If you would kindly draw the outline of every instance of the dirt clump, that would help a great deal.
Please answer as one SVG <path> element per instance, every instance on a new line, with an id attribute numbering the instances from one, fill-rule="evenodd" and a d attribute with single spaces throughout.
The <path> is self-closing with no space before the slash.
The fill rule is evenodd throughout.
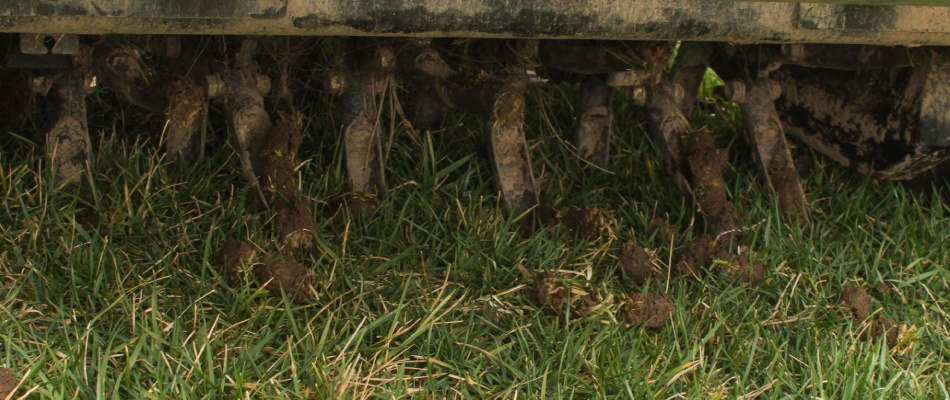
<path id="1" fill-rule="evenodd" d="M 597 315 L 597 313 L 612 304 L 613 296 L 600 289 L 594 288 L 585 295 L 580 298 L 572 309 L 576 318 L 586 318 Z"/>
<path id="2" fill-rule="evenodd" d="M 642 284 L 649 278 L 660 278 L 663 276 L 662 271 L 655 267 L 650 255 L 644 248 L 639 246 L 632 241 L 628 241 L 623 247 L 622 253 L 620 257 L 620 264 L 624 277 L 628 280 L 636 284 Z"/>
<path id="3" fill-rule="evenodd" d="M 884 282 L 880 282 L 874 286 L 874 289 L 878 294 L 885 295 L 891 292 L 892 289 L 890 285 Z"/>
<path id="4" fill-rule="evenodd" d="M 0 367 L 0 399 L 12 398 L 13 395 L 18 385 L 18 381 L 15 376 L 12 370 L 5 368 Z"/>
<path id="5" fill-rule="evenodd" d="M 751 261 L 752 253 L 746 255 L 731 253 L 723 249 L 721 249 L 715 258 L 721 263 L 726 273 L 736 281 L 743 283 L 750 283 L 754 284 L 764 281 L 766 273 L 763 264 L 759 261 Z"/>
<path id="6" fill-rule="evenodd" d="M 846 289 L 842 294 L 840 304 L 849 312 L 852 317 L 860 322 L 864 321 L 869 317 L 873 301 L 872 297 L 867 292 L 865 288 L 861 286 L 856 286 Z"/>
<path id="7" fill-rule="evenodd" d="M 313 218 L 309 207 L 303 202 L 296 202 L 276 209 L 276 217 L 279 237 L 281 238 L 282 243 L 292 249 L 311 248 L 314 242 L 313 231 Z"/>
<path id="8" fill-rule="evenodd" d="M 551 274 L 547 273 L 541 273 L 536 278 L 535 285 L 537 301 L 543 312 L 550 315 L 560 315 L 563 311 L 566 304 L 569 299 L 569 294 L 567 289 L 563 283 Z"/>
<path id="9" fill-rule="evenodd" d="M 805 216 L 804 204 L 801 204 L 802 199 L 801 194 L 801 187 L 795 169 L 789 165 L 783 167 L 770 169 L 769 173 L 769 177 L 774 193 L 778 200 L 780 208 L 784 213 L 794 215 L 801 218 Z"/>
<path id="10" fill-rule="evenodd" d="M 675 308 L 665 295 L 636 294 L 632 294 L 621 306 L 621 311 L 629 327 L 630 326 L 642 323 L 648 328 L 657 328 L 661 327 L 672 317 Z"/>
<path id="11" fill-rule="evenodd" d="M 561 217 L 559 210 L 554 206 L 547 204 L 540 204 L 529 211 L 519 222 L 519 226 L 524 233 L 529 234 L 533 233 L 539 229 L 551 230 L 556 226 Z"/>
<path id="12" fill-rule="evenodd" d="M 204 96 L 201 87 L 189 78 L 168 74 L 158 74 L 154 80 L 154 85 L 156 92 L 167 100 L 165 112 L 165 116 L 168 120 L 181 126 L 191 126 L 201 115 L 204 111 Z"/>
<path id="13" fill-rule="evenodd" d="M 666 220 L 658 217 L 652 220 L 649 225 L 649 229 L 657 233 L 658 237 L 662 238 L 665 243 L 672 243 L 675 237 L 677 232 L 677 228 L 671 224 Z"/>
<path id="14" fill-rule="evenodd" d="M 257 255 L 257 251 L 254 246 L 248 243 L 239 241 L 225 241 L 219 247 L 217 254 L 217 260 L 229 282 L 232 284 L 239 282 L 244 273 L 245 268 L 252 268 Z"/>
<path id="15" fill-rule="evenodd" d="M 906 332 L 906 326 L 889 320 L 883 316 L 879 316 L 877 320 L 871 325 L 870 336 L 870 340 L 876 340 L 884 335 L 888 348 L 895 348 L 902 340 Z"/>
<path id="16" fill-rule="evenodd" d="M 715 234 L 736 230 L 740 227 L 738 214 L 728 199 L 723 188 L 722 172 L 728 164 L 728 152 L 724 149 L 717 148 L 712 134 L 704 129 L 690 135 L 683 140 L 685 158 L 690 177 L 689 181 L 696 196 L 700 212 L 704 217 L 708 225 L 707 230 Z"/>
<path id="17" fill-rule="evenodd" d="M 74 217 L 77 224 L 86 230 L 91 232 L 96 231 L 103 235 L 110 233 L 108 227 L 102 224 L 99 213 L 93 208 L 89 206 L 80 206 L 78 209 Z"/>
<path id="18" fill-rule="evenodd" d="M 363 193 L 353 193 L 345 196 L 342 203 L 342 208 L 349 216 L 362 217 L 367 217 L 373 215 L 376 211 L 378 206 L 378 202 L 375 196 Z"/>
<path id="19" fill-rule="evenodd" d="M 539 229 L 552 230 L 559 224 L 565 226 L 572 232 L 580 237 L 590 240 L 594 240 L 604 235 L 609 236 L 613 235 L 612 224 L 608 215 L 604 210 L 597 208 L 588 209 L 576 207 L 563 207 L 559 208 L 546 204 L 542 204 L 533 208 L 519 223 L 522 231 L 528 234 L 533 233 Z"/>
<path id="20" fill-rule="evenodd" d="M 687 245 L 687 248 L 675 265 L 675 269 L 681 274 L 693 277 L 698 277 L 701 268 L 709 265 L 712 261 L 712 256 L 718 253 L 721 245 L 714 238 L 709 235 L 704 234 L 696 237 Z"/>
<path id="21" fill-rule="evenodd" d="M 906 336 L 908 329 L 906 325 L 891 321 L 882 315 L 879 315 L 876 320 L 870 323 L 869 329 L 863 332 L 860 336 L 861 340 L 876 340 L 884 336 L 887 346 L 890 348 L 896 347 Z M 855 320 L 862 323 L 869 319 L 872 306 L 873 300 L 865 288 L 861 286 L 847 288 L 841 295 L 841 306 L 846 309 Z"/>
<path id="22" fill-rule="evenodd" d="M 598 208 L 585 209 L 576 207 L 560 208 L 559 213 L 562 224 L 579 236 L 590 240 L 594 240 L 602 235 L 610 235 L 612 231 L 609 220 L 605 212 Z"/>
<path id="23" fill-rule="evenodd" d="M 268 201 L 275 211 L 279 234 L 284 244 L 294 248 L 310 248 L 313 243 L 312 233 L 313 229 L 312 213 L 306 203 L 297 201 L 297 187 L 294 180 L 297 161 L 296 155 L 302 140 L 298 122 L 294 117 L 282 113 L 273 125 L 260 154 L 260 178 L 268 197 Z"/>
<path id="24" fill-rule="evenodd" d="M 314 277 L 312 272 L 288 256 L 284 255 L 276 255 L 271 257 L 264 264 L 255 271 L 260 282 L 264 285 L 263 287 L 272 293 L 276 294 L 283 291 L 293 296 L 294 303 L 305 304 L 316 300 L 316 293 L 314 283 Z"/>
<path id="25" fill-rule="evenodd" d="M 204 94 L 200 86 L 195 83 L 191 78 L 168 74 L 160 74 L 155 77 L 154 82 L 155 93 L 164 100 L 165 107 L 164 114 L 169 123 L 166 132 L 166 160 L 175 168 L 182 160 L 181 156 L 190 161 L 199 159 L 203 150 L 201 136 L 199 131 L 201 120 L 205 112 Z"/>

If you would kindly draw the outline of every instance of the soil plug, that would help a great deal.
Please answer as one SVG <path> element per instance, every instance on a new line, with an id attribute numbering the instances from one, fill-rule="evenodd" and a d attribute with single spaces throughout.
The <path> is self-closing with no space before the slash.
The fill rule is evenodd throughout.
<path id="1" fill-rule="evenodd" d="M 620 266 L 625 278 L 629 281 L 638 285 L 645 283 L 648 278 L 662 278 L 663 274 L 661 270 L 655 266 L 647 250 L 630 241 L 624 245 L 620 259 Z"/>
<path id="2" fill-rule="evenodd" d="M 252 269 L 257 255 L 257 251 L 254 246 L 245 242 L 235 241 L 225 241 L 219 247 L 217 254 L 217 260 L 229 282 L 233 285 L 239 282 L 242 276 L 245 276 L 245 270 Z"/>
<path id="3" fill-rule="evenodd" d="M 632 294 L 621 306 L 621 311 L 624 316 L 628 326 L 636 325 L 642 323 L 648 328 L 657 328 L 661 327 L 672 317 L 675 308 L 665 295 Z"/>

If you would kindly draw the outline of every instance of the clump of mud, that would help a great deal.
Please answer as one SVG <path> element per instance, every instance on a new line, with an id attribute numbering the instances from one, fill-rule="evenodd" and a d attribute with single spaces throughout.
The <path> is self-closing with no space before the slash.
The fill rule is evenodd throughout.
<path id="1" fill-rule="evenodd" d="M 765 278 L 766 272 L 763 264 L 759 261 L 752 261 L 753 253 L 743 246 L 739 250 L 739 254 L 730 252 L 728 246 L 730 235 L 725 235 L 715 239 L 708 235 L 704 234 L 695 237 L 673 267 L 681 274 L 696 278 L 700 276 L 701 268 L 708 268 L 712 270 L 724 270 L 726 274 L 736 281 L 744 283 L 761 283 Z"/>
<path id="2" fill-rule="evenodd" d="M 160 74 L 155 77 L 153 84 L 157 93 L 167 99 L 167 106 L 165 110 L 165 117 L 171 122 L 186 127 L 191 126 L 201 115 L 204 111 L 204 95 L 201 87 L 189 78 L 168 74 Z"/>
<path id="3" fill-rule="evenodd" d="M 345 212 L 351 216 L 362 217 L 366 217 L 370 216 L 376 212 L 378 205 L 378 201 L 375 196 L 363 193 L 352 193 L 344 197 L 342 206 Z"/>
<path id="4" fill-rule="evenodd" d="M 750 259 L 751 254 L 746 255 L 730 253 L 723 250 L 716 257 L 730 277 L 736 281 L 743 283 L 759 283 L 764 281 L 766 273 L 763 264 L 759 261 L 752 262 Z"/>
<path id="5" fill-rule="evenodd" d="M 268 197 L 268 201 L 275 211 L 279 234 L 285 245 L 294 248 L 310 248 L 313 244 L 313 220 L 311 211 L 305 203 L 297 201 L 297 187 L 294 181 L 296 163 L 296 155 L 302 140 L 298 122 L 291 115 L 281 114 L 273 125 L 260 154 L 260 178 Z"/>
<path id="6" fill-rule="evenodd" d="M 665 243 L 672 243 L 675 237 L 677 232 L 677 228 L 671 224 L 666 220 L 662 218 L 656 218 L 651 221 L 649 225 L 649 229 L 657 233 L 658 237 L 662 238 Z"/>
<path id="7" fill-rule="evenodd" d="M 728 200 L 723 188 L 722 172 L 728 164 L 728 152 L 724 149 L 717 148 L 712 134 L 704 129 L 690 135 L 683 140 L 685 158 L 690 177 L 690 183 L 696 196 L 700 211 L 709 226 L 707 230 L 716 234 L 739 229 L 739 215 Z"/>
<path id="8" fill-rule="evenodd" d="M 600 289 L 594 288 L 588 293 L 580 298 L 572 310 L 577 318 L 586 318 L 594 316 L 606 308 L 611 304 L 613 299 L 612 295 Z"/>
<path id="9" fill-rule="evenodd" d="M 687 248 L 675 265 L 675 269 L 682 275 L 694 277 L 699 277 L 700 270 L 712 262 L 712 256 L 718 253 L 720 249 L 715 239 L 708 235 L 704 234 L 696 237 L 687 245 Z"/>
<path id="10" fill-rule="evenodd" d="M 296 303 L 305 304 L 316 300 L 316 294 L 313 273 L 309 270 L 288 256 L 277 255 L 265 262 L 262 267 L 257 268 L 256 273 L 260 282 L 264 285 L 264 288 L 275 294 L 283 291 L 294 296 L 293 298 Z"/>
<path id="11" fill-rule="evenodd" d="M 539 229 L 551 230 L 556 226 L 561 217 L 559 210 L 555 207 L 548 204 L 540 204 L 529 211 L 529 212 L 520 222 L 520 227 L 525 233 L 530 234 Z"/>
<path id="12" fill-rule="evenodd" d="M 217 259 L 220 266 L 221 266 L 226 277 L 231 284 L 235 284 L 239 282 L 246 268 L 252 268 L 258 251 L 252 245 L 245 242 L 235 241 L 225 241 L 219 247 L 217 254 Z"/>
<path id="13" fill-rule="evenodd" d="M 277 209 L 276 218 L 279 231 L 278 234 L 284 244 L 292 249 L 308 248 L 312 247 L 314 242 L 313 233 L 313 218 L 310 209 L 305 202 L 295 202 Z"/>
<path id="14" fill-rule="evenodd" d="M 317 293 L 314 288 L 314 277 L 312 272 L 294 260 L 289 254 L 277 253 L 259 257 L 258 252 L 254 246 L 248 243 L 237 241 L 225 241 L 220 246 L 217 253 L 217 260 L 231 284 L 237 283 L 248 272 L 253 273 L 264 288 L 275 294 L 279 294 L 282 290 L 294 296 L 294 301 L 298 303 L 308 303 L 316 300 Z"/>
<path id="15" fill-rule="evenodd" d="M 644 248 L 639 246 L 631 240 L 624 244 L 620 259 L 620 264 L 624 277 L 628 280 L 636 284 L 642 284 L 650 278 L 663 278 L 663 272 L 655 266 L 649 253 Z"/>
<path id="16" fill-rule="evenodd" d="M 17 389 L 18 382 L 12 370 L 5 368 L 0 367 L 0 399 L 13 398 L 14 391 Z"/>
<path id="17" fill-rule="evenodd" d="M 205 112 L 204 94 L 200 86 L 195 83 L 191 78 L 169 74 L 158 74 L 153 81 L 156 94 L 164 100 L 165 107 L 164 114 L 169 123 L 166 133 L 166 159 L 173 168 L 177 168 L 182 161 L 193 161 L 201 158 L 203 147 L 201 138 L 198 132 L 202 117 Z"/>
<path id="18" fill-rule="evenodd" d="M 864 332 L 861 336 L 861 340 L 876 340 L 884 336 L 888 348 L 893 348 L 899 344 L 907 334 L 908 330 L 906 325 L 891 321 L 882 315 L 879 315 L 876 320 L 871 323 L 869 330 Z M 840 304 L 856 321 L 863 323 L 869 319 L 870 314 L 873 303 L 873 299 L 864 287 L 850 287 L 842 293 Z"/>
<path id="19" fill-rule="evenodd" d="M 98 212 L 94 208 L 87 206 L 82 206 L 78 208 L 74 217 L 77 224 L 86 230 L 92 232 L 98 232 L 103 235 L 110 233 L 108 227 L 103 225 Z"/>
<path id="20" fill-rule="evenodd" d="M 586 209 L 575 207 L 571 207 L 560 210 L 562 224 L 569 228 L 573 232 L 579 236 L 588 239 L 593 240 L 603 235 L 609 236 L 612 232 L 611 224 L 607 215 L 602 209 L 596 208 Z"/>
<path id="21" fill-rule="evenodd" d="M 775 194 L 778 200 L 780 208 L 783 212 L 801 217 L 805 216 L 804 205 L 800 203 L 801 199 L 800 194 L 800 184 L 795 169 L 790 166 L 783 166 L 785 167 L 769 169 L 769 178 Z"/>
<path id="22" fill-rule="evenodd" d="M 567 207 L 557 208 L 551 205 L 543 204 L 536 207 L 526 216 L 521 221 L 521 227 L 526 233 L 531 233 L 540 228 L 550 230 L 559 224 L 563 225 L 580 237 L 590 240 L 594 240 L 602 236 L 612 236 L 614 231 L 610 217 L 605 211 L 599 208 L 586 209 L 577 207 Z"/>
<path id="23" fill-rule="evenodd" d="M 873 298 L 869 295 L 864 287 L 850 287 L 842 293 L 840 302 L 843 307 L 850 312 L 850 315 L 855 319 L 861 322 L 865 321 L 869 316 L 873 302 Z"/>
<path id="24" fill-rule="evenodd" d="M 636 325 L 641 323 L 648 328 L 657 328 L 661 327 L 672 317 L 675 308 L 665 295 L 632 294 L 621 306 L 621 311 L 628 326 Z"/>
<path id="25" fill-rule="evenodd" d="M 569 298 L 569 293 L 565 285 L 551 274 L 547 273 L 541 273 L 536 278 L 535 285 L 537 301 L 543 312 L 550 315 L 560 315 L 563 311 L 566 304 Z"/>
<path id="26" fill-rule="evenodd" d="M 551 273 L 541 273 L 535 277 L 535 291 L 538 304 L 545 314 L 561 316 L 569 305 L 574 318 L 589 318 L 599 315 L 603 311 L 611 308 L 613 301 L 613 295 L 603 289 L 586 287 L 588 285 L 580 285 L 573 283 L 568 279 L 562 279 Z"/>

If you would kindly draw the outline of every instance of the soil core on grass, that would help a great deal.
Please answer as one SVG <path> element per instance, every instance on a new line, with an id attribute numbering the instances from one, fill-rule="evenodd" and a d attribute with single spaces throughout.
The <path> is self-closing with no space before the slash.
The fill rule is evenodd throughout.
<path id="1" fill-rule="evenodd" d="M 5 368 L 0 367 L 0 399 L 5 399 L 12 396 L 17 386 L 18 382 L 12 370 Z"/>
<path id="2" fill-rule="evenodd" d="M 869 295 L 864 287 L 858 286 L 846 289 L 841 296 L 841 304 L 845 309 L 849 311 L 851 316 L 860 322 L 865 321 L 869 316 L 873 301 L 872 297 Z"/>
<path id="3" fill-rule="evenodd" d="M 684 139 L 684 153 L 690 176 L 690 182 L 696 197 L 700 211 L 707 223 L 707 231 L 717 234 L 737 229 L 739 225 L 738 214 L 728 199 L 723 189 L 722 171 L 726 168 L 728 160 L 728 152 L 724 149 L 720 149 L 716 147 L 713 135 L 709 131 L 701 130 Z"/>
<path id="4" fill-rule="evenodd" d="M 631 294 L 629 299 L 625 301 L 621 307 L 621 311 L 628 325 L 636 325 L 642 323 L 648 328 L 658 328 L 663 326 L 672 316 L 674 312 L 674 306 L 665 295 L 636 294 Z"/>
<path id="5" fill-rule="evenodd" d="M 313 244 L 313 221 L 312 214 L 306 203 L 297 201 L 297 186 L 294 181 L 297 151 L 302 141 L 302 136 L 297 122 L 291 115 L 281 114 L 273 125 L 260 156 L 260 178 L 268 193 L 268 200 L 276 214 L 277 230 L 283 244 L 293 249 L 302 248 L 310 248 Z"/>
<path id="6" fill-rule="evenodd" d="M 223 269 L 225 275 L 231 284 L 237 283 L 243 275 L 244 269 L 251 266 L 257 254 L 256 249 L 250 244 L 238 241 L 225 241 L 220 245 L 217 253 L 217 257 L 219 264 Z"/>
<path id="7" fill-rule="evenodd" d="M 560 315 L 563 311 L 569 296 L 567 289 L 562 282 L 557 279 L 548 272 L 537 275 L 535 285 L 537 301 L 543 312 L 550 315 Z"/>
<path id="8" fill-rule="evenodd" d="M 716 258 L 722 261 L 725 269 L 726 273 L 736 281 L 743 283 L 761 283 L 765 278 L 765 270 L 763 265 L 760 261 L 751 262 L 749 255 L 734 254 L 721 249 Z"/>
<path id="9" fill-rule="evenodd" d="M 352 193 L 345 196 L 342 202 L 343 211 L 352 217 L 366 217 L 370 216 L 376 212 L 378 205 L 378 201 L 375 196 L 363 193 Z"/>
<path id="10" fill-rule="evenodd" d="M 581 297 L 577 303 L 572 309 L 576 318 L 586 318 L 595 315 L 611 303 L 613 298 L 610 294 L 605 294 L 604 291 L 595 288 L 589 291 L 587 295 Z"/>
<path id="11" fill-rule="evenodd" d="M 774 193 L 778 200 L 780 208 L 784 213 L 793 215 L 804 216 L 804 205 L 799 203 L 801 202 L 800 194 L 799 181 L 794 168 L 788 166 L 784 167 L 769 170 L 769 177 Z"/>
<path id="12" fill-rule="evenodd" d="M 675 264 L 675 268 L 680 274 L 693 277 L 699 277 L 700 269 L 710 264 L 713 255 L 719 251 L 716 241 L 709 235 L 704 234 L 696 237 L 688 244 L 686 250 Z"/>
<path id="13" fill-rule="evenodd" d="M 284 255 L 270 256 L 272 257 L 263 266 L 256 269 L 257 276 L 264 288 L 276 295 L 282 290 L 293 297 L 294 302 L 301 304 L 307 304 L 317 299 L 314 287 L 314 278 L 312 272 L 291 258 Z"/>
<path id="14" fill-rule="evenodd" d="M 601 209 L 597 208 L 586 209 L 573 207 L 559 209 L 561 217 L 562 224 L 579 236 L 588 239 L 593 240 L 610 230 L 605 213 Z"/>
<path id="15" fill-rule="evenodd" d="M 620 265 L 626 279 L 636 284 L 643 284 L 649 277 L 659 278 L 663 276 L 660 270 L 655 267 L 649 254 L 644 248 L 639 246 L 631 240 L 624 244 L 620 260 Z"/>
<path id="16" fill-rule="evenodd" d="M 850 314 L 852 318 L 861 323 L 869 319 L 872 306 L 873 300 L 865 288 L 861 286 L 847 288 L 842 294 L 840 304 Z M 870 323 L 870 328 L 861 334 L 860 338 L 863 340 L 876 340 L 883 336 L 888 347 L 892 348 L 898 345 L 901 341 L 907 329 L 906 325 L 891 321 L 882 315 L 879 315 L 876 320 Z"/>
<path id="17" fill-rule="evenodd" d="M 297 202 L 276 208 L 276 218 L 279 236 L 283 244 L 284 244 L 292 249 L 311 248 L 314 242 L 313 233 L 313 218 L 310 209 L 305 202 Z"/>
<path id="18" fill-rule="evenodd" d="M 677 228 L 671 224 L 666 220 L 662 218 L 656 218 L 651 221 L 649 225 L 649 229 L 657 233 L 659 238 L 663 239 L 664 243 L 672 243 L 674 239 L 677 232 Z"/>
<path id="19" fill-rule="evenodd" d="M 93 231 L 98 232 L 103 235 L 109 234 L 109 229 L 106 227 L 101 225 L 99 214 L 94 208 L 87 206 L 79 206 L 74 217 L 76 222 L 83 228 L 88 231 L 93 232 Z"/>

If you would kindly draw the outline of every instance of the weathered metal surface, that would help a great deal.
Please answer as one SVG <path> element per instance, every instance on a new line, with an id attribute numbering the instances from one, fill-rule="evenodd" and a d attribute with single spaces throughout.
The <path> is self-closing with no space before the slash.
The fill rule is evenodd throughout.
<path id="1" fill-rule="evenodd" d="M 69 16 L 76 17 L 147 18 L 151 17 L 178 18 L 219 18 L 242 19 L 246 18 L 273 19 L 281 17 L 286 10 L 287 0 L 169 0 L 147 1 L 109 0 L 14 0 L 0 2 L 6 12 L 13 15 L 44 17 L 58 17 Z"/>
<path id="2" fill-rule="evenodd" d="M 0 0 L 0 31 L 13 32 L 102 34 L 113 33 L 311 35 L 390 35 L 395 36 L 581 38 L 637 40 L 684 40 L 723 41 L 749 43 L 784 42 L 950 45 L 947 18 L 948 7 L 873 5 L 860 7 L 860 15 L 876 15 L 856 22 L 855 17 L 842 19 L 837 15 L 856 16 L 853 6 L 816 8 L 809 5 L 777 2 L 732 2 L 681 0 L 623 1 L 607 0 L 441 0 L 245 0 L 236 2 L 217 0 L 134 2 L 109 1 L 105 2 L 33 0 Z M 938 3 L 944 0 L 914 0 Z"/>
<path id="3" fill-rule="evenodd" d="M 950 32 L 950 7 L 911 7 L 827 4 L 800 4 L 798 27 L 805 29 L 845 31 L 881 32 L 927 32 L 946 33 Z M 945 2 L 943 6 L 949 6 L 950 2 Z"/>
<path id="4" fill-rule="evenodd" d="M 817 2 L 829 4 L 846 5 L 873 5 L 880 6 L 885 5 L 908 6 L 946 6 L 950 5 L 950 1 L 944 0 L 746 0 L 744 1 L 763 2 L 772 2 L 777 1 L 795 3 L 815 3 Z M 715 0 L 718 1 L 730 1 L 728 0 Z"/>
<path id="5" fill-rule="evenodd" d="M 930 151 L 936 148 L 950 146 L 950 53 L 944 49 L 930 49 L 928 60 L 923 68 L 927 68 L 921 95 L 920 122 L 918 129 L 918 148 L 922 151 Z"/>
<path id="6" fill-rule="evenodd" d="M 781 63 L 819 68 L 825 68 L 847 70 L 872 69 L 892 67 L 907 67 L 912 66 L 911 51 L 905 47 L 854 45 L 798 44 L 781 45 Z"/>
<path id="7" fill-rule="evenodd" d="M 931 58 L 915 59 L 916 68 L 895 68 L 857 71 L 846 71 L 785 66 L 771 74 L 782 86 L 782 95 L 775 104 L 788 133 L 837 162 L 866 174 L 871 173 L 879 179 L 909 179 L 947 159 L 947 147 L 939 147 L 950 142 L 950 130 L 938 123 L 933 130 L 925 129 L 926 124 L 934 122 L 925 116 L 942 116 L 945 122 L 948 110 L 946 98 L 947 80 L 945 55 L 940 54 L 943 49 L 933 49 Z M 925 101 L 928 97 L 939 100 L 935 103 Z"/>

